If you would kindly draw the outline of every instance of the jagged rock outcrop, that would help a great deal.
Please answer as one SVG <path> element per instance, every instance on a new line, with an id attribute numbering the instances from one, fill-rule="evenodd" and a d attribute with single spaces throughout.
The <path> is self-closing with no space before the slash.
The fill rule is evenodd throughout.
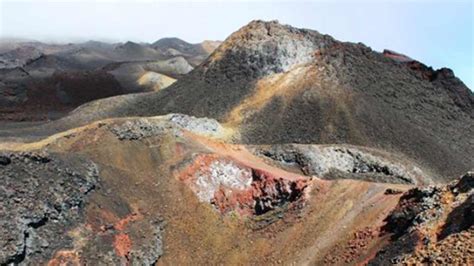
<path id="1" fill-rule="evenodd" d="M 470 264 L 474 259 L 474 255 L 472 251 L 474 247 L 474 225 L 472 217 L 474 206 L 474 176 L 471 172 L 464 175 L 458 180 L 444 186 L 433 186 L 421 188 L 415 188 L 410 190 L 401 197 L 398 205 L 386 219 L 386 224 L 383 229 L 383 233 L 392 235 L 392 242 L 378 252 L 376 256 L 370 261 L 369 265 L 379 265 L 386 262 L 406 264 L 428 263 L 443 264 Z"/>
<path id="2" fill-rule="evenodd" d="M 419 185 L 432 183 L 431 177 L 411 162 L 398 156 L 360 147 L 339 145 L 300 145 L 292 144 L 290 145 L 275 145 L 264 147 L 258 146 L 254 152 L 260 156 L 269 158 L 282 167 L 293 168 L 302 173 L 309 176 L 314 175 L 327 179 L 354 179 L 378 182 L 409 184 L 414 184 Z"/>

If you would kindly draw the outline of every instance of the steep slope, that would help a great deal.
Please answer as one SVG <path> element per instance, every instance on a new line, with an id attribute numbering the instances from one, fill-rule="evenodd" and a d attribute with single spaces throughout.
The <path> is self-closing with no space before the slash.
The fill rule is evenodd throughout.
<path id="1" fill-rule="evenodd" d="M 233 34 L 202 64 L 166 90 L 154 93 L 113 98 L 91 103 L 78 109 L 69 117 L 34 131 L 47 134 L 107 117 L 158 115 L 177 112 L 202 117 L 212 117 L 235 129 L 238 142 L 250 144 L 295 143 L 346 143 L 384 149 L 390 152 L 403 154 L 432 170 L 437 180 L 442 181 L 461 174 L 474 166 L 474 138 L 474 95 L 449 69 L 433 70 L 416 61 L 395 59 L 392 53 L 379 53 L 362 44 L 343 43 L 311 30 L 299 29 L 273 22 L 254 21 Z M 0 132 L 4 136 L 11 133 Z"/>
<path id="2" fill-rule="evenodd" d="M 425 259 L 418 252 L 439 245 L 454 251 L 452 238 L 462 237 L 466 240 L 450 258 L 453 262 L 472 263 L 472 224 L 463 211 L 472 209 L 473 175 L 467 175 L 456 185 L 415 189 L 402 178 L 386 183 L 378 183 L 380 176 L 371 182 L 358 180 L 362 174 L 342 169 L 348 164 L 343 157 L 338 163 L 330 151 L 346 149 L 367 163 L 367 158 L 393 166 L 403 163 L 408 170 L 416 167 L 389 154 L 360 147 L 327 146 L 321 147 L 300 145 L 299 153 L 315 154 L 341 171 L 347 171 L 336 178 L 292 172 L 268 161 L 268 154 L 256 156 L 253 152 L 260 150 L 291 157 L 293 151 L 281 147 L 233 145 L 225 143 L 232 135 L 232 130 L 210 119 L 198 119 L 181 115 L 170 115 L 162 117 L 114 119 L 102 121 L 61 133 L 35 143 L 0 143 L 0 174 L 6 178 L 0 186 L 0 196 L 4 208 L 0 208 L 0 263 L 81 264 L 180 264 L 311 264 L 334 263 L 342 265 L 354 265 L 369 261 L 387 263 L 398 258 L 422 263 Z M 412 235 L 429 237 L 430 245 L 416 246 L 417 240 Z M 418 176 L 420 183 L 425 183 L 429 177 L 421 168 Z M 416 223 L 414 217 L 426 217 L 425 222 Z M 438 238 L 430 234 L 444 227 Z M 433 231 L 427 231 L 431 224 L 437 224 Z M 438 211 L 438 216 L 429 215 L 432 210 Z M 396 249 L 403 243 L 408 249 Z"/>

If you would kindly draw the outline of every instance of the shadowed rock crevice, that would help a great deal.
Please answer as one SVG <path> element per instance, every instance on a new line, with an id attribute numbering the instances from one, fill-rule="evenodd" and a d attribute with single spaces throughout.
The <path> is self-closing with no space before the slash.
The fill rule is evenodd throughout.
<path id="1" fill-rule="evenodd" d="M 295 181 L 289 181 L 282 178 L 273 179 L 268 177 L 266 173 L 253 169 L 252 172 L 252 186 L 254 190 L 253 196 L 255 203 L 254 211 L 255 215 L 261 215 L 280 207 L 298 201 L 304 194 L 304 189 L 308 186 Z"/>
<path id="2" fill-rule="evenodd" d="M 468 197 L 461 205 L 457 207 L 450 213 L 442 230 L 438 236 L 441 241 L 450 235 L 458 233 L 470 229 L 474 224 L 474 194 Z"/>
<path id="3" fill-rule="evenodd" d="M 27 253 L 27 244 L 29 240 L 30 234 L 30 230 L 37 229 L 40 227 L 45 225 L 49 218 L 45 216 L 40 219 L 41 220 L 31 222 L 27 224 L 27 228 L 24 232 L 24 236 L 22 245 L 23 249 L 19 252 L 9 258 L 8 259 L 4 264 L 2 262 L 2 265 L 8 265 L 12 264 L 17 265 L 23 263 L 26 257 Z"/>

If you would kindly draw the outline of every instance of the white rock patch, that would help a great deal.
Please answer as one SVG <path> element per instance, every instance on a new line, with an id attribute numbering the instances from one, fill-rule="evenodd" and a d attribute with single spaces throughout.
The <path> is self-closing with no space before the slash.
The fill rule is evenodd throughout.
<path id="1" fill-rule="evenodd" d="M 232 162 L 220 161 L 213 161 L 206 171 L 199 172 L 196 181 L 196 193 L 201 202 L 210 202 L 214 195 L 221 185 L 228 188 L 239 189 L 245 189 L 251 187 L 252 177 L 252 173 L 250 169 L 246 168 L 242 168 Z"/>

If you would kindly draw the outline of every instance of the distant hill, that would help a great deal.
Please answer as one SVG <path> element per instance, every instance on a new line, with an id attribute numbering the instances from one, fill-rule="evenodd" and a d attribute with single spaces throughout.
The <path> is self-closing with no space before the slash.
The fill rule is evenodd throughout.
<path id="1" fill-rule="evenodd" d="M 95 41 L 73 44 L 50 44 L 32 41 L 23 42 L 19 40 L 5 41 L 0 42 L 0 79 L 4 80 L 0 84 L 0 120 L 32 120 L 55 119 L 64 115 L 78 105 L 87 101 L 120 94 L 153 91 L 167 87 L 183 75 L 191 71 L 195 65 L 200 64 L 213 50 L 214 42 L 203 44 L 207 49 L 198 49 L 201 44 L 191 45 L 192 49 L 183 54 L 179 52 L 175 54 L 155 48 L 150 44 L 129 42 L 113 44 Z M 80 90 L 89 91 L 85 99 L 75 99 L 67 101 L 58 100 L 58 94 L 66 93 L 68 98 L 81 97 L 86 95 L 72 90 Z M 58 89 L 59 76 L 61 85 L 71 87 Z M 54 98 L 55 104 L 50 103 Z M 42 93 L 40 98 L 38 93 Z"/>
<path id="2" fill-rule="evenodd" d="M 166 55 L 179 55 L 184 57 L 188 59 L 192 65 L 197 65 L 210 54 L 220 45 L 221 41 L 205 41 L 201 43 L 196 44 L 192 44 L 182 40 L 178 38 L 163 38 L 150 45 L 155 49 Z"/>

